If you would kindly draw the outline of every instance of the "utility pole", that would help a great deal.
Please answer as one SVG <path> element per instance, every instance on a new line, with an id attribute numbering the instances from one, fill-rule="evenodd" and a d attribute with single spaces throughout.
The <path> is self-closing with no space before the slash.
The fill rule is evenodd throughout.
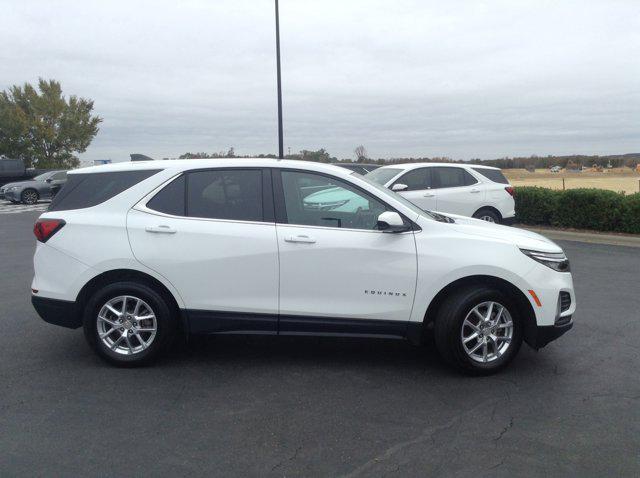
<path id="1" fill-rule="evenodd" d="M 282 108 L 281 74 L 280 49 L 279 20 L 279 9 L 278 0 L 275 0 L 276 40 L 277 75 L 277 88 L 278 110 L 278 132 L 279 152 L 278 159 L 284 159 L 283 135 Z"/>

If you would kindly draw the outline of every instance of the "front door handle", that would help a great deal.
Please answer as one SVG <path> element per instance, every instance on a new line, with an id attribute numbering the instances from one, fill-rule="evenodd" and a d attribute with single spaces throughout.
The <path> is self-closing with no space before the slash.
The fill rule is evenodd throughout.
<path id="1" fill-rule="evenodd" d="M 165 225 L 161 225 L 157 226 L 148 226 L 145 228 L 146 232 L 154 233 L 171 234 L 175 234 L 177 231 L 169 226 Z"/>
<path id="2" fill-rule="evenodd" d="M 469 192 L 474 193 L 478 193 L 481 191 L 478 189 L 473 189 Z"/>
<path id="3" fill-rule="evenodd" d="M 317 241 L 313 238 L 305 235 L 297 235 L 295 236 L 287 236 L 284 238 L 285 242 L 302 243 L 314 243 Z"/>
<path id="4" fill-rule="evenodd" d="M 433 197 L 436 195 L 432 193 L 426 193 L 425 192 L 424 197 Z"/>

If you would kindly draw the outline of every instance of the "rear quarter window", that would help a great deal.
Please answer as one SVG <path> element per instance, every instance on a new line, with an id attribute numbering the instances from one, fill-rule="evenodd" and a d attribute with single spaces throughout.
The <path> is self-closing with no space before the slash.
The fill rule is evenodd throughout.
<path id="1" fill-rule="evenodd" d="M 136 171 L 125 171 L 78 174 L 70 174 L 65 184 L 55 197 L 48 210 L 55 211 L 87 208 L 101 204 L 160 171 L 161 170 L 140 170 Z"/>
<path id="2" fill-rule="evenodd" d="M 510 184 L 506 178 L 500 170 L 487 169 L 481 168 L 471 168 L 476 172 L 480 174 L 486 178 L 496 183 L 505 184 Z"/>

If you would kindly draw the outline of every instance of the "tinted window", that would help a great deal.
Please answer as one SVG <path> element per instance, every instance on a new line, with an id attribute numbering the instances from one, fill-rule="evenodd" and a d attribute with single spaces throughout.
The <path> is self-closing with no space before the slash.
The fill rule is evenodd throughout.
<path id="1" fill-rule="evenodd" d="M 64 172 L 58 172 L 52 175 L 51 178 L 53 180 L 62 180 L 66 179 L 67 173 L 63 171 Z"/>
<path id="2" fill-rule="evenodd" d="M 367 174 L 367 179 L 374 181 L 379 184 L 384 185 L 390 180 L 402 171 L 402 169 L 394 168 L 379 168 Z"/>
<path id="3" fill-rule="evenodd" d="M 467 172 L 464 169 L 455 167 L 433 167 L 434 182 L 434 186 L 440 188 L 460 187 L 477 183 L 477 181 Z"/>
<path id="4" fill-rule="evenodd" d="M 263 221 L 262 188 L 262 170 L 231 170 L 215 169 L 217 170 L 191 172 L 187 176 L 187 216 L 194 217 L 254 221 Z"/>
<path id="5" fill-rule="evenodd" d="M 510 184 L 506 178 L 500 170 L 489 169 L 479 168 L 472 168 L 472 169 L 488 179 L 494 182 L 502 184 Z"/>
<path id="6" fill-rule="evenodd" d="M 358 229 L 373 230 L 377 229 L 377 219 L 380 214 L 389 209 L 380 201 L 343 181 L 318 174 L 288 171 L 282 171 L 282 178 L 286 211 L 288 223 L 293 224 Z"/>
<path id="7" fill-rule="evenodd" d="M 396 184 L 404 184 L 408 186 L 408 190 L 420 190 L 432 188 L 431 173 L 431 168 L 418 168 L 420 169 L 415 169 L 408 172 L 395 181 Z"/>
<path id="8" fill-rule="evenodd" d="M 49 211 L 76 209 L 91 207 L 99 204 L 115 196 L 156 173 L 161 170 L 141 170 L 137 171 L 125 171 L 96 173 L 72 174 L 61 189 L 56 195 L 49 207 Z"/>
<path id="9" fill-rule="evenodd" d="M 186 216 L 185 203 L 185 176 L 181 175 L 166 186 L 153 197 L 146 205 L 148 208 L 167 214 L 179 216 Z"/>

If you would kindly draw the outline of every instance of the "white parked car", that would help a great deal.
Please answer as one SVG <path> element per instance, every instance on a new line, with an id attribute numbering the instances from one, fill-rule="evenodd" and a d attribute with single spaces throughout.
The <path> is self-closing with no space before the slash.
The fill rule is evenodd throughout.
<path id="1" fill-rule="evenodd" d="M 470 164 L 448 163 L 412 163 L 384 166 L 366 174 L 369 179 L 397 192 L 422 209 L 466 216 L 503 224 L 512 224 L 515 216 L 514 190 L 499 168 Z"/>
<path id="2" fill-rule="evenodd" d="M 494 373 L 512 360 L 524 340 L 537 350 L 572 327 L 575 300 L 568 260 L 559 246 L 537 234 L 459 216 L 447 216 L 426 212 L 389 190 L 343 168 L 318 163 L 261 159 L 217 159 L 137 162 L 91 167 L 70 172 L 68 181 L 33 227 L 37 242 L 31 302 L 44 321 L 71 328 L 83 327 L 87 340 L 99 355 L 115 364 L 139 364 L 160 355 L 180 329 L 191 334 L 222 334 L 337 335 L 404 339 L 420 344 L 427 329 L 434 328 L 436 346 L 446 361 L 470 373 Z"/>

